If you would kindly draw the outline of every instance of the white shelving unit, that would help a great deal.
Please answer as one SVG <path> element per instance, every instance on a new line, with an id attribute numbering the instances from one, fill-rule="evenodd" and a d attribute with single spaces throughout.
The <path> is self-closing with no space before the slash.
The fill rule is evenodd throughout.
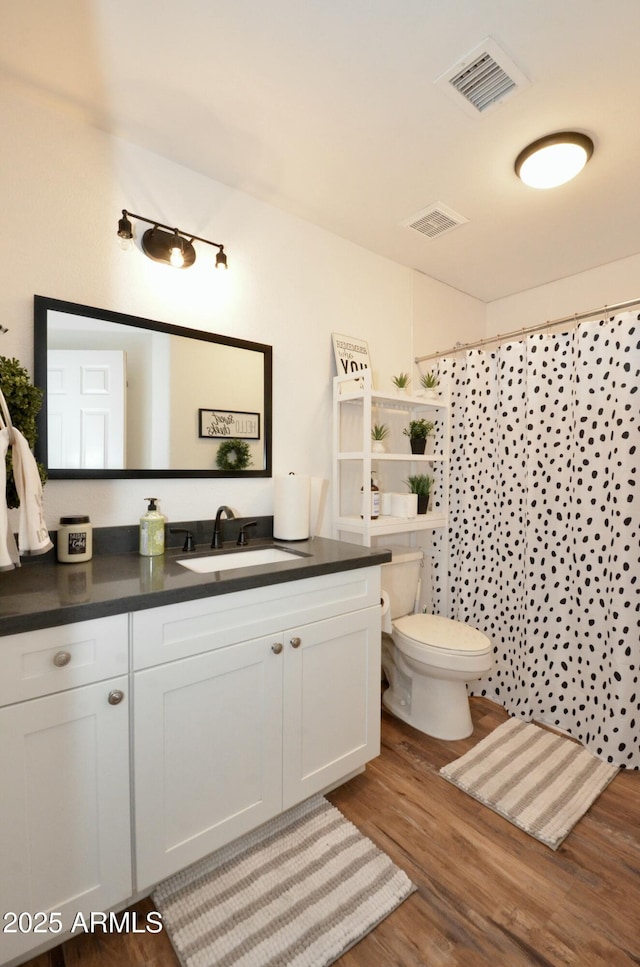
<path id="1" fill-rule="evenodd" d="M 447 526 L 448 513 L 449 413 L 448 401 L 442 398 L 434 399 L 372 390 L 370 370 L 363 370 L 358 373 L 358 384 L 352 374 L 334 377 L 333 392 L 333 512 L 334 536 L 371 546 L 376 538 L 394 534 L 413 534 Z M 372 470 L 376 474 L 381 491 L 407 492 L 408 488 L 403 482 L 404 476 L 427 472 L 436 478 L 432 512 L 412 518 L 382 516 L 372 520 L 368 503 L 363 507 L 361 487 L 366 491 L 370 486 Z M 402 432 L 412 419 L 429 419 L 436 423 L 435 453 L 423 456 L 410 453 L 409 438 Z M 374 453 L 372 449 L 371 430 L 374 423 L 385 423 L 390 429 L 386 453 Z"/>

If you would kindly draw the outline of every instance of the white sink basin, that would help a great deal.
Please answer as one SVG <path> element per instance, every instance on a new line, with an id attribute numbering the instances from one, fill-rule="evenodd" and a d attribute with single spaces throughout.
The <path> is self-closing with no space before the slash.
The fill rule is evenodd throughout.
<path id="1" fill-rule="evenodd" d="M 178 559 L 177 563 L 197 573 L 210 573 L 219 571 L 295 560 L 308 555 L 300 555 L 284 549 L 271 547 L 199 557 Z"/>

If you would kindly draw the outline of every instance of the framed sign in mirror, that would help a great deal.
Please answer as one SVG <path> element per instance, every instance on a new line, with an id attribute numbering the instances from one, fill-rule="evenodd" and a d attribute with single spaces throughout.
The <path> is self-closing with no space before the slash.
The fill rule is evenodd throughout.
<path id="1" fill-rule="evenodd" d="M 234 477 L 271 476 L 272 396 L 272 346 L 36 295 L 34 301 L 34 381 L 45 393 L 39 418 L 36 457 L 45 465 L 49 478 Z M 218 450 L 236 429 L 249 453 L 244 469 L 219 469 Z M 230 433 L 208 433 L 215 422 L 216 428 L 226 427 Z"/>

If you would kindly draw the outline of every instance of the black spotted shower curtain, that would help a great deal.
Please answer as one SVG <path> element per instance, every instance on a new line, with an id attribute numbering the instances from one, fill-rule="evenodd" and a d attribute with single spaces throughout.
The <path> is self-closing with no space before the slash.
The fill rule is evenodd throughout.
<path id="1" fill-rule="evenodd" d="M 640 462 L 640 315 L 628 312 L 609 319 L 585 323 L 571 332 L 534 334 L 491 351 L 471 350 L 439 361 L 442 383 L 449 383 L 451 398 L 451 447 L 448 536 L 435 541 L 436 610 L 483 630 L 494 643 L 494 667 L 490 675 L 472 686 L 472 693 L 486 695 L 515 715 L 551 724 L 574 736 L 601 758 L 631 768 L 640 768 L 640 504 L 638 466 Z"/>

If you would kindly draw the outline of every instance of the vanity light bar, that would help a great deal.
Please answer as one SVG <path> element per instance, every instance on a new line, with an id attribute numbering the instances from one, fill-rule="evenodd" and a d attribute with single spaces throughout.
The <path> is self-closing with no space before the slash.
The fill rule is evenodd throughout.
<path id="1" fill-rule="evenodd" d="M 130 219 L 140 220 L 152 226 L 144 232 L 141 242 L 142 251 L 151 259 L 180 268 L 189 268 L 195 261 L 197 255 L 192 242 L 197 241 L 213 246 L 218 249 L 215 262 L 216 268 L 227 268 L 227 258 L 223 245 L 147 218 L 123 209 L 122 216 L 119 220 L 117 234 L 126 249 L 133 238 L 133 227 Z"/>

